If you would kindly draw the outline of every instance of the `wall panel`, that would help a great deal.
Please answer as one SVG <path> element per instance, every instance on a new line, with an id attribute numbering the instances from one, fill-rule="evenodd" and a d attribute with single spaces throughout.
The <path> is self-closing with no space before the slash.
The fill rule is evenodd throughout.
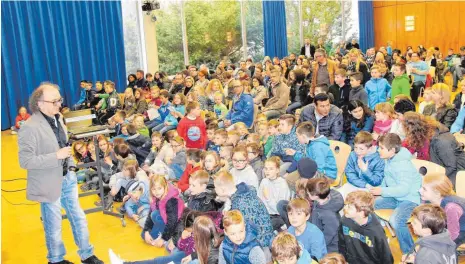
<path id="1" fill-rule="evenodd" d="M 380 8 L 374 8 L 374 14 L 375 22 L 374 20 L 375 40 L 375 44 L 378 49 L 381 46 L 386 46 L 387 41 L 392 41 L 394 47 L 396 47 L 397 41 L 397 26 L 396 22 L 397 10 L 396 6 L 387 6 Z"/>
<path id="2" fill-rule="evenodd" d="M 396 47 L 400 48 L 401 50 L 405 50 L 407 46 L 411 46 L 416 47 L 421 44 L 421 45 L 425 45 L 425 2 L 418 3 L 397 5 L 397 43 Z M 415 16 L 415 31 L 405 31 L 405 16 Z"/>
<path id="3" fill-rule="evenodd" d="M 426 19 L 426 38 L 425 47 L 438 46 L 443 52 L 449 48 L 457 49 L 459 40 L 459 2 L 426 2 L 426 17 L 435 19 Z"/>

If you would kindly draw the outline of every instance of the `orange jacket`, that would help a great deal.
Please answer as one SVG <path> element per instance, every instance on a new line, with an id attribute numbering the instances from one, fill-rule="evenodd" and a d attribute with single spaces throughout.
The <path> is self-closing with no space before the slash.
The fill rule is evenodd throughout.
<path id="1" fill-rule="evenodd" d="M 333 60 L 327 59 L 327 67 L 329 75 L 330 83 L 330 85 L 334 84 L 335 71 L 338 69 L 337 66 Z M 312 76 L 311 90 L 311 94 L 314 95 L 314 90 L 317 84 L 317 77 L 318 73 L 319 65 L 317 62 L 313 62 L 312 67 L 313 71 Z"/>

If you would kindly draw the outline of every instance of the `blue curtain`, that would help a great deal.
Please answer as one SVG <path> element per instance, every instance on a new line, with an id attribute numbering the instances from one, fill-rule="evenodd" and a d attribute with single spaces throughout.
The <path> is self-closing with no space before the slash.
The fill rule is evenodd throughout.
<path id="1" fill-rule="evenodd" d="M 284 0 L 279 0 L 271 1 L 263 0 L 263 10 L 264 36 L 265 56 L 269 56 L 272 58 L 276 56 L 282 58 L 288 55 L 287 39 L 286 24 L 286 17 L 285 4 Z"/>
<path id="2" fill-rule="evenodd" d="M 112 80 L 120 92 L 126 85 L 124 46 L 121 2 L 117 1 L 1 1 L 2 26 L 2 45 L 1 72 L 2 114 L 1 130 L 6 129 L 13 125 L 19 106 L 27 106 L 28 98 L 31 93 L 41 82 L 48 81 L 59 85 L 66 105 L 72 105 L 79 99 L 80 89 L 80 80 L 85 79 L 93 82 L 97 81 Z"/>
<path id="3" fill-rule="evenodd" d="M 359 42 L 360 48 L 364 53 L 369 48 L 374 46 L 374 22 L 373 7 L 373 3 L 371 0 L 361 1 L 359 0 L 358 4 L 359 18 Z"/>

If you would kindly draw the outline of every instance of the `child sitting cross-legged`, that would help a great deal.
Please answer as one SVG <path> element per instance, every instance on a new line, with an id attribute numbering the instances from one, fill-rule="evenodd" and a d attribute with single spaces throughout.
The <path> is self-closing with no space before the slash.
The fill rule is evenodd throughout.
<path id="1" fill-rule="evenodd" d="M 318 263 L 313 260 L 307 250 L 302 247 L 294 236 L 286 232 L 280 232 L 273 241 L 271 250 L 274 263 L 279 264 L 303 264 Z"/>
<path id="2" fill-rule="evenodd" d="M 412 249 L 408 256 L 402 260 L 402 263 L 413 263 L 418 264 L 425 263 L 436 264 L 449 263 L 453 264 L 457 263 L 457 259 L 455 250 L 456 245 L 450 237 L 449 231 L 446 229 L 447 223 L 446 218 L 446 214 L 442 208 L 438 205 L 428 204 L 424 204 L 415 208 L 412 213 L 412 226 L 415 233 L 419 238 Z"/>
<path id="3" fill-rule="evenodd" d="M 243 182 L 253 187 L 258 191 L 259 184 L 259 180 L 253 169 L 249 164 L 247 148 L 243 146 L 238 146 L 233 149 L 232 162 L 234 167 L 229 170 L 234 179 L 236 184 Z"/>
<path id="4" fill-rule="evenodd" d="M 146 171 L 148 171 L 150 166 L 154 163 L 155 159 L 160 151 L 163 145 L 163 136 L 159 133 L 161 132 L 153 132 L 151 138 L 152 148 L 151 146 L 150 152 L 146 158 L 145 160 L 142 168 Z"/>
<path id="5" fill-rule="evenodd" d="M 340 216 L 339 211 L 344 207 L 344 201 L 341 194 L 336 189 L 330 189 L 330 184 L 328 179 L 324 178 L 312 178 L 307 181 L 306 190 L 307 188 L 307 194 L 313 202 L 312 211 L 311 222 L 319 228 L 323 232 L 328 252 L 337 252 L 338 244 L 337 228 L 339 227 L 340 221 Z"/>
<path id="6" fill-rule="evenodd" d="M 223 218 L 223 222 L 225 237 L 219 249 L 218 264 L 248 263 L 253 264 L 263 264 L 267 262 L 266 259 L 265 254 L 259 243 L 259 230 L 252 223 L 248 222 L 246 217 L 238 210 L 232 210 L 227 212 L 226 212 Z"/>
<path id="7" fill-rule="evenodd" d="M 318 167 L 318 171 L 331 180 L 335 180 L 337 176 L 337 172 L 336 161 L 333 153 L 330 148 L 329 141 L 325 136 L 321 135 L 315 135 L 315 130 L 311 122 L 307 121 L 299 124 L 296 130 L 297 138 L 300 144 L 305 144 L 305 153 L 300 152 L 293 149 L 286 149 L 286 155 L 293 155 L 295 162 L 298 162 L 301 158 L 305 156 L 312 159 L 317 163 Z"/>
<path id="8" fill-rule="evenodd" d="M 345 215 L 341 220 L 341 224 L 338 229 L 339 243 L 339 251 L 349 263 L 358 263 L 363 264 L 382 263 L 391 264 L 394 262 L 387 239 L 382 226 L 373 211 L 374 201 L 374 197 L 369 193 L 362 191 L 356 191 L 349 193 L 345 201 L 344 213 Z"/>
<path id="9" fill-rule="evenodd" d="M 219 208 L 219 204 L 215 200 L 216 196 L 214 192 L 206 188 L 209 181 L 209 177 L 208 173 L 204 170 L 199 170 L 193 173 L 192 173 L 189 179 L 189 185 L 187 201 L 187 207 L 193 210 L 205 212 L 212 211 L 217 211 Z"/>
<path id="10" fill-rule="evenodd" d="M 258 195 L 265 205 L 270 216 L 274 231 L 275 230 L 280 231 L 285 224 L 284 220 L 280 216 L 277 208 L 278 202 L 282 200 L 290 200 L 290 191 L 285 179 L 280 176 L 280 158 L 275 156 L 270 158 L 265 161 L 263 170 L 265 178 L 261 181 L 259 190 Z"/>
<path id="11" fill-rule="evenodd" d="M 304 199 L 300 198 L 297 198 L 290 201 L 287 207 L 288 215 L 291 226 L 288 228 L 288 232 L 296 237 L 300 244 L 302 244 L 304 249 L 310 253 L 311 257 L 318 260 L 328 253 L 327 252 L 324 236 L 320 229 L 316 226 L 309 222 L 310 216 L 310 207 L 308 202 Z"/>
<path id="12" fill-rule="evenodd" d="M 120 212 L 126 212 L 130 218 L 131 218 L 135 221 L 143 228 L 145 224 L 148 215 L 150 211 L 150 194 L 149 187 L 146 181 L 139 181 L 131 180 L 127 185 L 127 195 L 123 199 L 124 206 Z"/>
<path id="13" fill-rule="evenodd" d="M 348 181 L 340 188 L 338 190 L 344 198 L 351 192 L 357 190 L 363 190 L 368 191 L 368 188 L 380 185 L 384 177 L 384 160 L 381 159 L 377 150 L 377 146 L 373 145 L 373 137 L 369 132 L 361 131 L 355 136 L 354 143 L 354 150 L 350 153 L 346 167 L 345 172 Z"/>

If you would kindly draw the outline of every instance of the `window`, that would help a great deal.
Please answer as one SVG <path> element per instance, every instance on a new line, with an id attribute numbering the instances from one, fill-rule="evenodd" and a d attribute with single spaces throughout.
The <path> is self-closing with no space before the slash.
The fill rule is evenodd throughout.
<path id="1" fill-rule="evenodd" d="M 227 61 L 236 62 L 240 60 L 242 56 L 241 48 L 242 48 L 241 28 L 240 13 L 240 3 L 237 1 L 184 1 L 184 7 L 187 31 L 187 39 L 189 55 L 189 63 L 196 65 L 206 64 L 211 70 L 215 70 L 218 62 L 223 59 Z"/>
<path id="2" fill-rule="evenodd" d="M 286 29 L 287 33 L 288 51 L 289 54 L 292 53 L 300 54 L 300 30 L 299 15 L 299 11 L 300 5 L 298 0 L 285 0 L 286 18 Z"/>
<path id="3" fill-rule="evenodd" d="M 246 30 L 247 40 L 248 56 L 252 58 L 254 62 L 258 62 L 263 60 L 264 56 L 264 39 L 263 16 L 263 8 L 262 1 L 250 0 L 245 1 L 245 8 Z"/>
<path id="4" fill-rule="evenodd" d="M 143 52 L 142 45 L 146 45 L 141 41 L 141 29 L 140 25 L 139 16 L 138 1 L 121 0 L 123 22 L 124 38 L 125 60 L 126 67 L 126 71 L 127 75 L 132 73 L 136 73 L 137 69 L 144 69 Z"/>
<path id="5" fill-rule="evenodd" d="M 156 32 L 160 70 L 167 72 L 170 76 L 184 69 L 184 63 L 183 46 L 182 33 L 181 6 L 181 1 L 160 1 L 160 10 L 154 11 L 157 19 L 156 26 Z"/>

